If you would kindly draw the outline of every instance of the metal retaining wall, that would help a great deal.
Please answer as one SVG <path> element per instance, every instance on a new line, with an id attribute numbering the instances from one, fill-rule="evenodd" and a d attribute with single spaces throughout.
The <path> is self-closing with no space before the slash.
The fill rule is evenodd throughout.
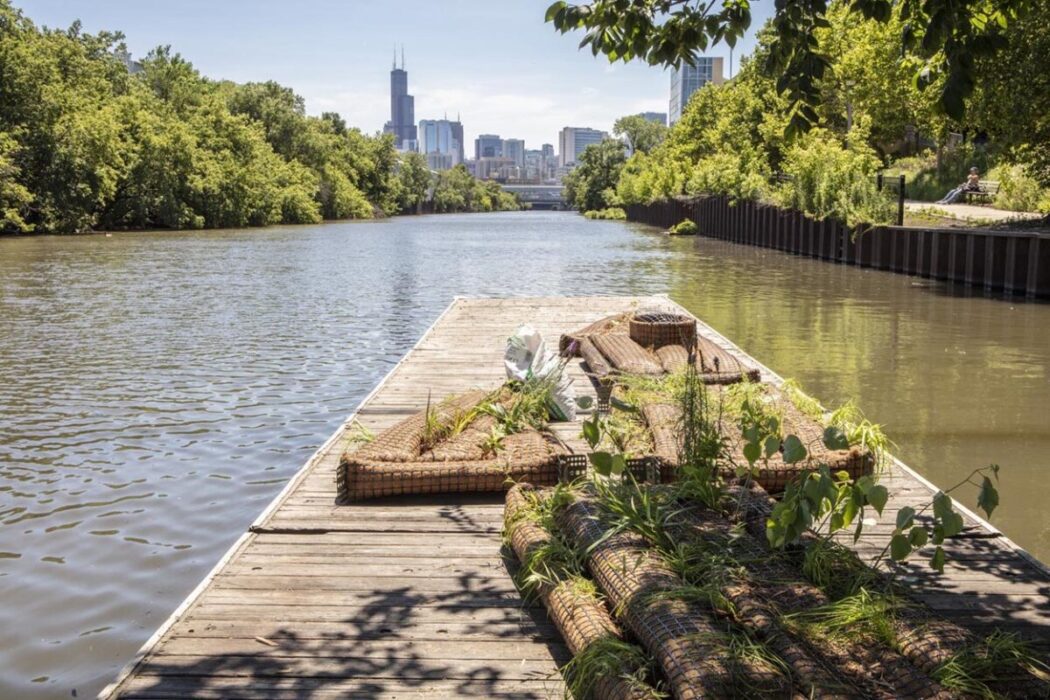
<path id="1" fill-rule="evenodd" d="M 726 196 L 711 196 L 692 199 L 666 200 L 647 205 L 631 205 L 626 208 L 628 220 L 668 228 L 688 218 L 697 224 L 700 235 L 733 242 L 769 248 L 830 261 L 967 284 L 985 289 L 1035 297 L 1050 298 L 1050 234 L 1037 232 L 972 229 L 936 229 L 896 226 L 880 226 L 858 232 L 835 220 L 814 220 L 797 211 L 750 201 L 731 202 Z"/>

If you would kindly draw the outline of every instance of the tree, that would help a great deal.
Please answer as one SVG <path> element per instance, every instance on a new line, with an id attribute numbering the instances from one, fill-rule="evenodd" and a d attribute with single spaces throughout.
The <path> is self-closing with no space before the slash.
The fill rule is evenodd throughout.
<path id="1" fill-rule="evenodd" d="M 1050 74 L 1045 68 L 1050 65 L 1050 4 L 1044 2 L 1007 31 L 1008 47 L 996 60 L 986 59 L 977 65 L 979 87 L 973 126 L 993 136 L 1017 161 L 1030 164 L 1030 171 L 1044 187 L 1050 187 Z"/>
<path id="2" fill-rule="evenodd" d="M 398 174 L 401 183 L 400 192 L 400 210 L 406 212 L 415 212 L 420 204 L 425 200 L 428 191 L 432 183 L 432 176 L 427 164 L 426 157 L 416 151 L 401 154 Z"/>
<path id="3" fill-rule="evenodd" d="M 10 135 L 0 132 L 0 233 L 21 233 L 31 231 L 33 226 L 25 221 L 25 211 L 32 199 L 31 193 L 19 181 L 20 172 L 13 159 L 16 143 Z"/>
<path id="4" fill-rule="evenodd" d="M 576 168 L 564 179 L 565 195 L 566 200 L 573 203 L 580 211 L 587 211 L 605 208 L 617 204 L 615 191 L 626 157 L 623 143 L 613 139 L 606 139 L 600 143 L 589 146 L 580 154 Z"/>
<path id="5" fill-rule="evenodd" d="M 666 136 L 667 128 L 664 124 L 652 121 L 640 115 L 623 116 L 615 122 L 613 129 L 614 135 L 624 138 L 632 151 L 637 152 L 648 153 L 661 143 Z"/>
<path id="6" fill-rule="evenodd" d="M 974 59 L 994 53 L 1005 45 L 1004 30 L 1035 4 L 1036 0 L 804 0 L 791 2 L 778 0 L 771 24 L 773 34 L 764 68 L 768 76 L 776 76 L 778 91 L 790 100 L 789 134 L 807 130 L 819 121 L 818 108 L 821 102 L 821 82 L 832 68 L 826 47 L 820 40 L 821 30 L 829 28 L 829 5 L 844 4 L 851 12 L 882 23 L 890 22 L 898 5 L 898 18 L 905 24 L 899 41 L 901 50 L 920 59 L 911 73 L 920 86 L 937 85 L 939 107 L 953 119 L 962 120 L 966 99 L 974 91 Z M 585 30 L 579 47 L 590 46 L 593 55 L 604 54 L 610 61 L 642 59 L 653 65 L 676 66 L 695 63 L 696 54 L 723 42 L 732 48 L 751 25 L 750 0 L 728 0 L 696 3 L 689 0 L 600 0 L 578 5 L 559 0 L 548 7 L 546 18 L 559 31 Z"/>

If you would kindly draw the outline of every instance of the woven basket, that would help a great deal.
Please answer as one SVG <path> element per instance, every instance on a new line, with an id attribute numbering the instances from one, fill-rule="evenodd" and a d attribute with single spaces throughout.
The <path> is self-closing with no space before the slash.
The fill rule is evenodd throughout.
<path id="1" fill-rule="evenodd" d="M 770 386 L 766 389 L 783 415 L 782 430 L 784 435 L 796 435 L 806 447 L 809 453 L 806 459 L 789 465 L 778 452 L 767 460 L 756 463 L 753 473 L 754 481 L 769 493 L 778 494 L 783 492 L 789 484 L 803 473 L 825 465 L 833 472 L 844 471 L 853 479 L 873 473 L 875 464 L 872 455 L 857 448 L 836 451 L 828 450 L 823 443 L 823 427 L 798 410 L 782 393 Z M 681 440 L 680 420 L 681 414 L 678 405 L 655 402 L 639 407 L 652 436 L 655 457 L 666 465 L 677 466 Z M 748 465 L 743 453 L 745 443 L 739 425 L 724 418 L 718 430 L 723 437 L 727 460 L 722 470 L 725 478 L 734 478 L 736 465 Z M 722 387 L 716 385 L 709 388 L 712 403 L 717 402 Z"/>
<path id="2" fill-rule="evenodd" d="M 652 376 L 679 370 L 688 363 L 691 349 L 703 381 L 708 384 L 730 384 L 746 379 L 758 381 L 761 375 L 757 368 L 747 366 L 738 358 L 709 339 L 696 334 L 696 321 L 688 317 L 653 312 L 638 315 L 620 314 L 604 318 L 577 331 L 561 336 L 560 345 L 563 354 L 567 354 L 571 347 L 573 355 L 584 358 L 591 374 L 600 380 L 615 378 L 616 373 L 638 374 Z M 662 323 L 643 320 L 650 317 L 683 319 L 672 323 Z"/>
<path id="3" fill-rule="evenodd" d="M 430 446 L 422 444 L 426 421 L 426 410 L 404 420 L 382 433 L 374 441 L 343 454 L 337 474 L 337 485 L 342 501 L 412 494 L 503 491 L 516 481 L 528 481 L 535 484 L 552 485 L 558 482 L 558 457 L 566 452 L 561 443 L 548 434 L 530 428 L 503 438 L 501 449 L 494 455 L 486 452 L 483 443 L 493 424 L 493 419 L 486 415 L 479 416 L 457 435 Z M 468 411 L 487 396 L 486 392 L 476 391 L 441 403 L 434 411 L 444 420 L 458 411 Z"/>
<path id="4" fill-rule="evenodd" d="M 689 349 L 695 346 L 697 335 L 695 318 L 666 312 L 648 311 L 635 314 L 629 319 L 629 332 L 630 338 L 643 347 L 655 350 L 668 345 L 679 345 Z"/>

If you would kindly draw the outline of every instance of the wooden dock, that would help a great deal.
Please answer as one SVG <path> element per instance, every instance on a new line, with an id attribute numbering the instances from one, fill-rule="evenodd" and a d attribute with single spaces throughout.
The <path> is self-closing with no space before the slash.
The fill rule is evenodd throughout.
<path id="1" fill-rule="evenodd" d="M 524 604 L 513 584 L 501 545 L 502 494 L 396 498 L 337 506 L 334 473 L 355 421 L 377 432 L 423 407 L 430 392 L 435 398 L 474 387 L 495 387 L 503 381 L 502 354 L 506 338 L 522 323 L 530 323 L 554 344 L 559 334 L 629 307 L 683 310 L 665 297 L 584 297 L 568 298 L 457 299 L 346 422 L 316 453 L 100 697 L 109 698 L 364 698 L 559 698 L 564 690 L 557 670 L 568 654 L 541 607 Z M 906 566 L 903 575 L 930 580 L 920 597 L 941 614 L 983 632 L 999 627 L 1045 644 L 1050 638 L 1050 572 L 987 523 L 967 512 L 967 530 L 949 545 L 950 562 L 943 577 L 932 575 L 922 558 Z M 857 549 L 867 556 L 883 548 L 899 506 L 927 503 L 936 488 L 898 462 L 883 480 L 891 492 L 891 504 L 880 522 L 868 527 Z M 699 331 L 762 369 L 766 380 L 780 379 L 702 323 Z M 595 393 L 577 361 L 569 365 L 578 393 Z M 581 448 L 578 424 L 561 424 L 556 431 L 571 446 Z"/>

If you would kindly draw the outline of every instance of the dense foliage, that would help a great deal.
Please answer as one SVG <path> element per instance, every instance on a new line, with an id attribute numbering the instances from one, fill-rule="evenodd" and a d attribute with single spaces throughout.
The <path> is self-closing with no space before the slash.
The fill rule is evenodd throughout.
<path id="1" fill-rule="evenodd" d="M 1050 44 L 1040 22 L 1050 22 L 1050 9 L 1037 9 L 1008 29 L 1009 48 L 998 60 L 979 66 L 980 82 L 966 124 L 953 120 L 941 111 L 933 93 L 920 90 L 909 77 L 917 59 L 900 53 L 900 35 L 908 27 L 899 7 L 883 21 L 868 21 L 851 10 L 848 2 L 833 2 L 825 13 L 829 26 L 817 29 L 815 35 L 830 61 L 831 71 L 816 85 L 821 97 L 813 127 L 807 134 L 787 135 L 794 108 L 764 68 L 777 36 L 769 27 L 759 33 L 759 46 L 734 78 L 721 86 L 708 85 L 694 94 L 683 114 L 655 148 L 634 154 L 623 166 L 614 191 L 604 189 L 606 205 L 642 203 L 682 195 L 718 194 L 740 199 L 771 201 L 801 210 L 817 218 L 834 217 L 853 224 L 890 222 L 894 215 L 889 193 L 878 190 L 877 173 L 907 174 L 909 198 L 936 200 L 961 182 L 972 165 L 985 177 L 1003 182 L 996 206 L 1033 211 L 1050 209 L 1049 180 L 1039 181 L 1039 154 L 1050 139 L 1031 139 L 1009 114 L 1008 105 L 1016 102 L 1037 131 L 1045 121 L 1047 91 L 1029 94 L 1016 85 L 1012 97 L 1002 91 L 1002 61 L 1014 62 L 1007 85 L 1024 73 L 1023 60 L 1050 62 Z M 978 127 L 994 138 L 959 142 L 959 132 L 978 135 Z M 942 143 L 936 154 L 921 149 Z M 903 159 L 902 153 L 923 153 Z"/>
<path id="2" fill-rule="evenodd" d="M 626 161 L 624 143 L 614 139 L 607 139 L 598 144 L 588 146 L 578 158 L 577 166 L 563 179 L 565 200 L 581 211 L 599 210 L 619 204 L 615 189 L 620 177 L 620 172 Z"/>
<path id="3" fill-rule="evenodd" d="M 641 152 L 648 153 L 661 143 L 667 135 L 667 128 L 665 124 L 652 121 L 640 115 L 629 115 L 619 119 L 614 123 L 613 132 L 617 137 L 621 137 L 632 152 Z"/>
<path id="4" fill-rule="evenodd" d="M 429 189 L 431 176 L 422 158 L 398 156 L 390 136 L 368 136 L 348 126 L 336 113 L 307 117 L 302 97 L 273 82 L 240 85 L 206 79 L 186 60 L 162 46 L 143 59 L 140 72 L 129 73 L 120 33 L 85 34 L 76 23 L 67 31 L 38 28 L 7 0 L 0 3 L 0 232 L 72 232 L 101 228 L 187 228 L 253 226 L 387 215 L 416 208 Z M 489 188 L 473 182 L 462 185 L 466 189 Z M 492 196 L 501 206 L 506 209 L 506 197 Z"/>
<path id="5" fill-rule="evenodd" d="M 972 94 L 975 84 L 975 59 L 993 54 L 1006 44 L 1005 31 L 1027 10 L 1039 4 L 1031 0 L 805 0 L 798 2 L 776 2 L 763 68 L 765 73 L 776 78 L 776 92 L 788 99 L 788 133 L 804 131 L 818 124 L 823 95 L 822 83 L 833 74 L 834 50 L 829 44 L 830 13 L 837 4 L 853 15 L 882 24 L 898 19 L 906 23 L 895 39 L 896 53 L 912 58 L 907 75 L 922 87 L 934 86 L 939 110 L 959 120 L 965 112 L 965 99 Z M 692 3 L 681 0 L 598 0 L 578 5 L 559 0 L 550 6 L 545 17 L 560 31 L 585 30 L 580 47 L 589 46 L 595 55 L 603 54 L 613 61 L 641 58 L 654 65 L 676 66 L 693 62 L 696 55 L 723 41 L 732 48 L 752 24 L 749 0 Z"/>
<path id="6" fill-rule="evenodd" d="M 483 212 L 520 209 L 520 205 L 516 197 L 505 191 L 495 182 L 476 180 L 462 163 L 449 170 L 438 173 L 434 189 L 434 207 L 436 212 Z"/>

